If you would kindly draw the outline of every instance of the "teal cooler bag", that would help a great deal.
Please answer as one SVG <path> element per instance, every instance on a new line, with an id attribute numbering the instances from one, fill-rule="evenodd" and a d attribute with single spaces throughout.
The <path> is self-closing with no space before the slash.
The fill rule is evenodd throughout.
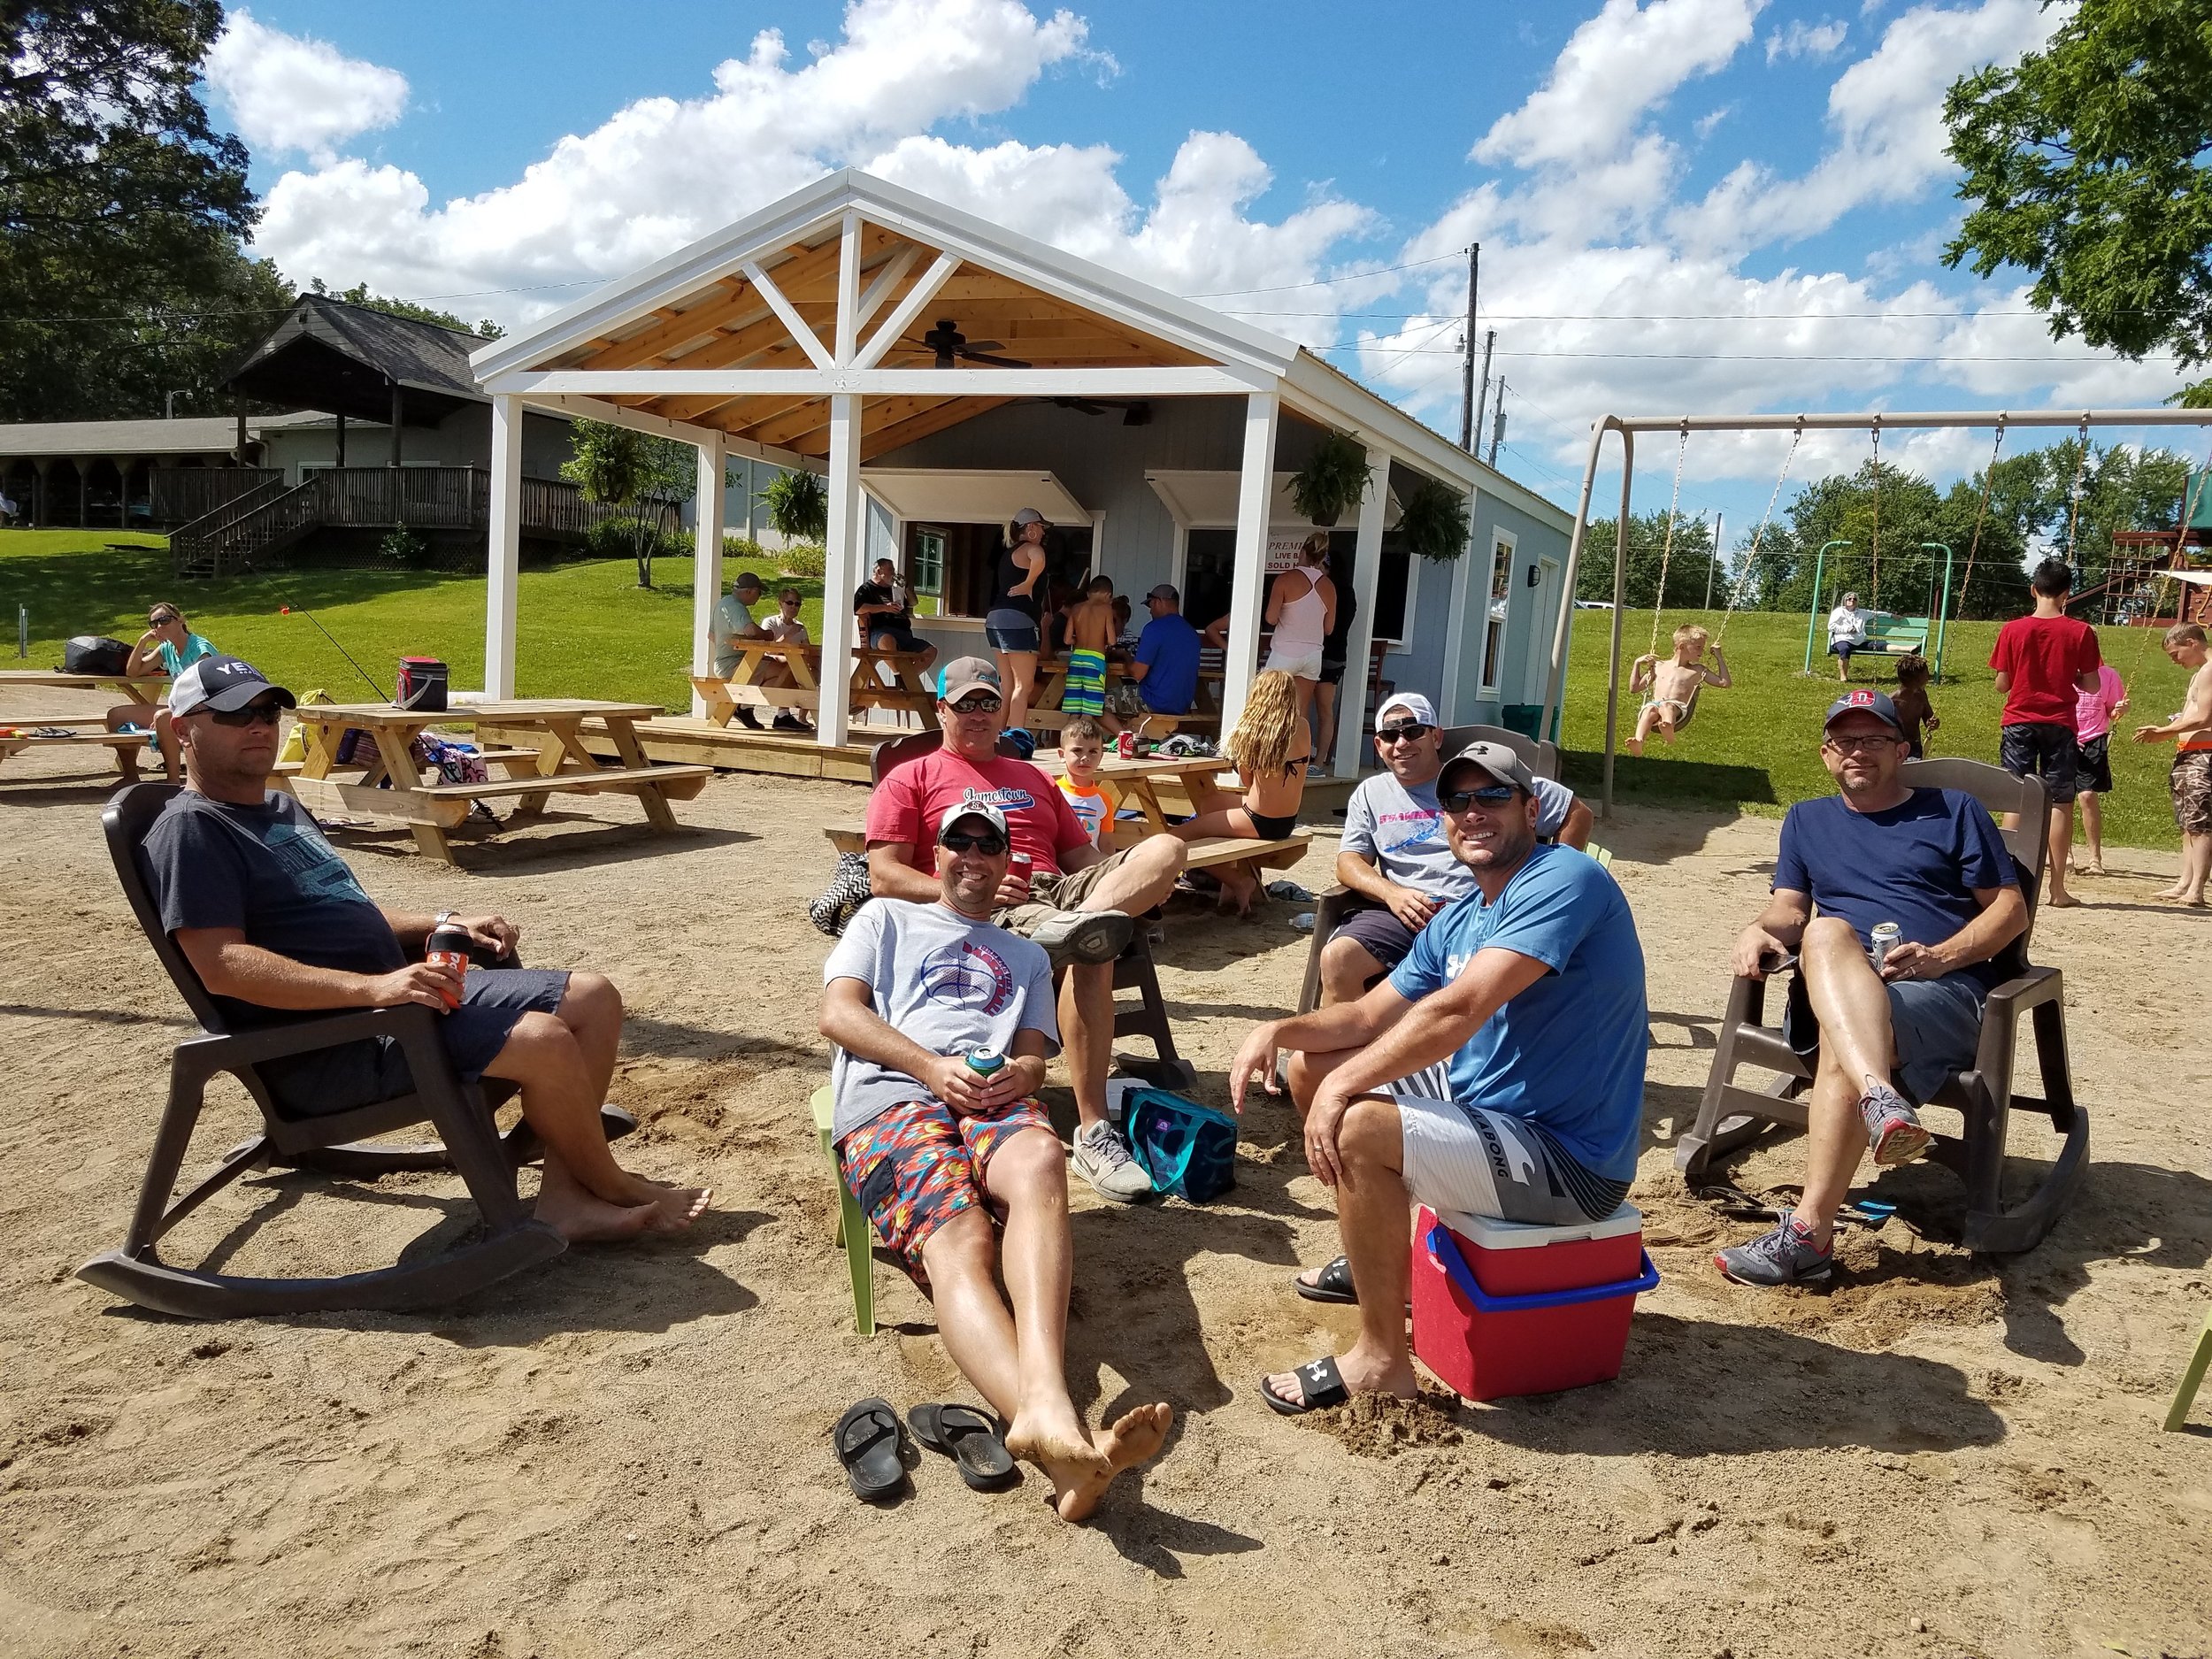
<path id="1" fill-rule="evenodd" d="M 1137 1160 L 1158 1190 L 1198 1203 L 1208 1202 L 1233 1187 L 1238 1126 L 1234 1118 L 1164 1089 L 1131 1090 L 1125 1102 L 1128 1138 Z"/>

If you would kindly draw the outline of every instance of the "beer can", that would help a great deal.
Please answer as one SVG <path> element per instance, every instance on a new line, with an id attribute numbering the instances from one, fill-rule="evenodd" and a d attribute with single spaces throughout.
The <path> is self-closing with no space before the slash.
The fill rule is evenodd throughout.
<path id="1" fill-rule="evenodd" d="M 970 1051 L 965 1057 L 965 1062 L 970 1070 L 980 1078 L 988 1079 L 995 1075 L 1006 1064 L 1006 1057 L 1000 1052 L 988 1048 L 979 1048 Z"/>
<path id="2" fill-rule="evenodd" d="M 1870 957 L 1877 972 L 1880 972 L 1890 952 L 1901 940 L 1901 927 L 1893 922 L 1884 922 L 1875 926 L 1870 932 Z"/>
<path id="3" fill-rule="evenodd" d="M 434 929 L 427 941 L 425 959 L 426 963 L 445 966 L 457 977 L 465 979 L 470 962 L 473 941 L 469 933 L 462 927 L 448 925 Z M 447 994 L 445 1000 L 449 1010 L 459 1007 L 459 998 Z"/>

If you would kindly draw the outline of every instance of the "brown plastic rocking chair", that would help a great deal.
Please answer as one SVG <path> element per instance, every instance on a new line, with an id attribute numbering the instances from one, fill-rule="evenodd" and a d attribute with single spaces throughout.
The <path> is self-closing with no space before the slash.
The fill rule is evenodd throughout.
<path id="1" fill-rule="evenodd" d="M 150 944 L 202 1030 L 174 1049 L 168 1098 L 125 1243 L 85 1262 L 76 1276 L 143 1308 L 188 1317 L 220 1318 L 349 1310 L 402 1310 L 447 1303 L 564 1252 L 566 1242 L 518 1194 L 515 1171 L 539 1150 L 526 1125 L 500 1136 L 492 1112 L 514 1089 L 496 1080 L 465 1085 L 451 1068 L 432 1010 L 415 1005 L 306 1015 L 271 1025 L 234 1032 L 165 928 L 137 859 L 142 842 L 177 787 L 144 783 L 119 792 L 104 812 L 104 829 L 119 879 Z M 444 1254 L 373 1271 L 326 1278 L 247 1278 L 173 1266 L 157 1255 L 159 1240 L 209 1198 L 253 1169 L 273 1161 L 344 1179 L 371 1179 L 397 1171 L 450 1169 L 460 1175 L 486 1222 L 487 1236 Z M 257 1068 L 267 1062 L 375 1036 L 395 1037 L 405 1054 L 415 1092 L 327 1115 L 299 1116 L 280 1108 Z M 182 1197 L 172 1199 L 212 1076 L 227 1071 L 243 1084 L 263 1113 L 263 1132 L 233 1148 Z M 426 1121 L 436 1128 L 438 1144 L 369 1144 L 366 1139 Z M 635 1125 L 629 1113 L 605 1107 L 602 1121 L 611 1140 Z"/>

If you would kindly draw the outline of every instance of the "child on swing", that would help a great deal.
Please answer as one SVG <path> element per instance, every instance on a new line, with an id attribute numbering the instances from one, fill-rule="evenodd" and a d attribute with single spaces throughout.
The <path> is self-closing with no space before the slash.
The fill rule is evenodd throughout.
<path id="1" fill-rule="evenodd" d="M 1633 665 L 1630 691 L 1649 693 L 1640 710 L 1636 729 L 1626 745 L 1631 755 L 1640 756 L 1655 726 L 1669 747 L 1690 720 L 1697 693 L 1704 685 L 1724 689 L 1732 685 L 1724 656 L 1717 644 L 1711 649 L 1716 667 L 1709 668 L 1702 664 L 1709 637 L 1705 629 L 1693 623 L 1674 630 L 1672 660 L 1663 661 L 1655 654 L 1640 655 Z"/>

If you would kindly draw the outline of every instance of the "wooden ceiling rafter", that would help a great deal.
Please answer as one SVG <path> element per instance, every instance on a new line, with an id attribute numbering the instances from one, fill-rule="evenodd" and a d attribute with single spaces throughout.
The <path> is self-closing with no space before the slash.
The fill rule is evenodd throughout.
<path id="1" fill-rule="evenodd" d="M 864 463 L 874 460 L 900 448 L 958 425 L 1013 400 L 969 397 L 949 400 L 935 409 L 872 432 L 864 423 L 861 449 Z"/>

